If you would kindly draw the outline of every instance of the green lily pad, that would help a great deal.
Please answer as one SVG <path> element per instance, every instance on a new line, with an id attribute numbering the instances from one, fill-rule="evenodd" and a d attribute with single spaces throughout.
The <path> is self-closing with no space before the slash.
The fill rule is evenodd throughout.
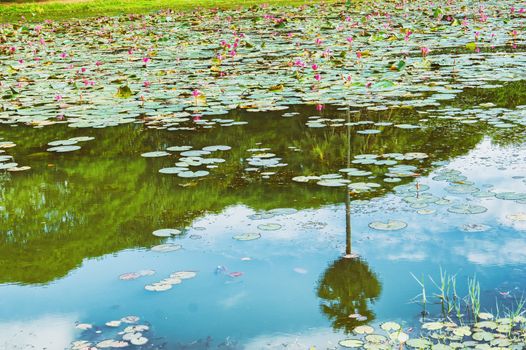
<path id="1" fill-rule="evenodd" d="M 165 229 L 159 229 L 152 232 L 153 235 L 159 237 L 168 237 L 172 236 L 179 235 L 182 233 L 180 230 L 167 228 Z"/>
<path id="2" fill-rule="evenodd" d="M 157 245 L 151 248 L 151 250 L 157 252 L 161 252 L 165 253 L 166 252 L 172 252 L 180 250 L 182 247 L 183 246 L 179 244 L 167 243 L 165 244 Z"/>
<path id="3" fill-rule="evenodd" d="M 345 348 L 358 348 L 362 347 L 364 343 L 361 340 L 357 339 L 345 339 L 347 340 L 343 340 L 339 341 L 339 345 Z"/>
<path id="4" fill-rule="evenodd" d="M 81 149 L 81 146 L 71 145 L 67 146 L 59 146 L 48 148 L 47 151 L 52 152 L 62 153 L 75 151 Z"/>
<path id="5" fill-rule="evenodd" d="M 425 339 L 415 338 L 414 339 L 410 339 L 405 343 L 409 346 L 416 349 L 425 349 L 429 348 L 432 344 L 431 342 Z"/>
<path id="6" fill-rule="evenodd" d="M 407 223 L 404 222 L 399 220 L 389 220 L 386 222 L 376 221 L 369 223 L 369 227 L 377 230 L 392 231 L 399 230 L 403 229 L 407 227 Z"/>
<path id="7" fill-rule="evenodd" d="M 457 204 L 459 205 L 454 205 L 448 208 L 447 210 L 452 213 L 463 214 L 478 214 L 483 213 L 487 211 L 487 208 L 479 205 L 467 204 Z"/>
<path id="8" fill-rule="evenodd" d="M 192 178 L 203 177 L 209 175 L 209 172 L 204 170 L 199 170 L 194 172 L 192 171 L 186 170 L 188 171 L 182 171 L 177 173 L 178 176 L 182 178 Z"/>
<path id="9" fill-rule="evenodd" d="M 261 238 L 261 234 L 257 233 L 245 233 L 241 234 L 233 236 L 233 239 L 241 241 L 246 241 L 255 240 Z"/>
<path id="10" fill-rule="evenodd" d="M 364 326 L 359 326 L 354 328 L 353 331 L 354 332 L 357 334 L 371 334 L 374 332 L 374 328 L 370 326 L 366 325 L 362 325 Z"/>
<path id="11" fill-rule="evenodd" d="M 393 331 L 397 331 L 401 329 L 401 327 L 399 323 L 388 321 L 390 322 L 385 322 L 381 324 L 381 328 L 386 331 L 388 332 Z"/>
<path id="12" fill-rule="evenodd" d="M 170 154 L 170 153 L 163 151 L 152 151 L 154 152 L 150 152 L 142 153 L 141 156 L 147 158 L 163 157 L 171 155 Z"/>
<path id="13" fill-rule="evenodd" d="M 274 223 L 270 223 L 266 224 L 261 224 L 257 226 L 258 229 L 266 231 L 272 231 L 281 229 L 282 226 L 280 224 Z"/>

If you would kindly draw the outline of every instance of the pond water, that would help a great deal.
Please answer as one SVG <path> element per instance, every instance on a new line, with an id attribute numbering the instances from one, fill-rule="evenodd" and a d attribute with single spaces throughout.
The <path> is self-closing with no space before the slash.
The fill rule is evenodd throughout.
<path id="1" fill-rule="evenodd" d="M 2 174 L 0 268 L 0 337 L 7 343 L 65 348 L 75 339 L 97 342 L 114 337 L 127 323 L 115 329 L 104 324 L 133 314 L 149 327 L 147 348 L 260 348 L 333 346 L 357 325 L 396 320 L 408 327 L 418 327 L 422 306 L 413 299 L 421 290 L 411 274 L 438 279 L 440 269 L 457 274 L 460 294 L 466 294 L 466 280 L 476 275 L 482 287 L 483 307 L 493 311 L 496 301 L 506 306 L 521 296 L 526 285 L 525 197 L 526 189 L 526 145 L 523 134 L 477 123 L 473 125 L 438 117 L 455 108 L 454 101 L 430 118 L 412 110 L 372 111 L 329 107 L 320 113 L 312 106 L 292 106 L 297 115 L 283 118 L 284 112 L 231 112 L 226 118 L 244 122 L 218 130 L 202 128 L 188 133 L 146 129 L 138 123 L 102 129 L 73 129 L 61 124 L 40 129 L 23 126 L 5 126 L 0 129 L 0 137 L 18 144 L 5 150 L 15 161 L 31 165 L 31 171 Z M 181 158 L 180 151 L 161 157 L 140 157 L 143 153 L 188 145 L 195 149 L 216 145 L 229 146 L 205 156 L 224 159 L 216 168 L 196 167 L 211 172 L 208 176 L 188 179 L 158 171 L 173 166 Z M 313 115 L 334 119 L 423 125 L 419 129 L 387 128 L 381 135 L 355 133 L 369 125 L 317 128 L 307 126 Z M 382 186 L 365 191 L 334 187 L 292 181 L 299 174 L 331 174 Z M 480 104 L 488 97 L 511 90 L 526 91 L 526 83 L 516 82 L 494 90 L 468 89 L 457 98 Z M 81 136 L 94 137 L 76 151 L 65 153 L 46 152 L 48 142 Z M 156 292 L 144 288 L 179 271 L 194 271 L 196 277 L 179 280 L 169 290 Z M 385 176 L 392 164 L 374 164 L 380 157 L 364 155 L 393 153 L 397 163 L 415 166 L 397 171 L 399 176 Z M 251 171 L 254 155 L 273 152 L 259 160 L 279 157 L 284 166 L 264 166 L 262 171 Z M 167 228 L 181 230 L 171 237 L 156 237 L 152 232 Z M 370 173 L 338 172 L 352 165 Z M 87 331 L 76 328 L 77 323 L 92 325 Z M 507 101 L 506 108 L 515 109 L 517 101 Z M 342 258 L 347 251 L 360 258 Z M 355 312 L 366 319 L 348 318 Z M 350 226 L 347 220 L 346 203 L 350 209 Z M 395 177 L 400 182 L 384 182 Z"/>
<path id="2" fill-rule="evenodd" d="M 474 285 L 480 285 L 481 310 L 496 314 L 521 307 L 526 282 L 526 38 L 523 32 L 526 11 L 511 1 L 486 1 L 482 8 L 465 1 L 436 5 L 417 1 L 372 3 L 350 9 L 341 4 L 329 7 L 315 5 L 285 10 L 263 6 L 225 11 L 203 10 L 182 14 L 166 11 L 151 15 L 33 24 L 22 22 L 0 26 L 0 277 L 0 349 L 63 349 L 86 350 L 124 347 L 146 349 L 336 349 L 361 326 L 399 322 L 406 333 L 419 334 L 423 321 L 441 319 L 444 309 L 437 302 L 441 275 L 453 284 L 459 297 L 478 294 Z M 387 342 L 375 341 L 367 350 L 386 350 Z M 474 299 L 458 300 L 467 315 Z M 483 342 L 494 336 L 482 333 Z"/>

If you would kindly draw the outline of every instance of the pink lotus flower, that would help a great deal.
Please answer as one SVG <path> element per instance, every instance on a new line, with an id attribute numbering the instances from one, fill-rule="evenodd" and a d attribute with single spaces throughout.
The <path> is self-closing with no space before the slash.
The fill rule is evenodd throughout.
<path id="1" fill-rule="evenodd" d="M 322 80 L 321 79 L 321 75 L 318 73 L 314 75 L 314 79 L 318 81 Z"/>
<path id="2" fill-rule="evenodd" d="M 421 49 L 421 53 L 424 58 L 426 58 L 426 57 L 430 51 L 430 49 L 426 47 L 422 47 Z"/>
<path id="3" fill-rule="evenodd" d="M 64 59 L 65 58 L 67 57 L 67 53 L 64 52 L 60 54 L 60 57 Z"/>
<path id="4" fill-rule="evenodd" d="M 318 104 L 316 105 L 316 109 L 319 113 L 320 112 L 324 109 L 324 105 L 322 104 Z"/>
<path id="5" fill-rule="evenodd" d="M 148 57 L 144 57 L 142 60 L 142 61 L 145 65 L 149 62 L 150 62 L 151 59 Z"/>
<path id="6" fill-rule="evenodd" d="M 151 86 L 151 82 L 147 81 L 145 81 L 144 80 L 143 85 L 145 88 L 149 88 Z"/>
<path id="7" fill-rule="evenodd" d="M 358 51 L 356 54 L 357 58 L 360 59 L 362 58 L 362 53 Z"/>
<path id="8" fill-rule="evenodd" d="M 294 66 L 302 68 L 304 68 L 306 65 L 302 60 L 298 59 L 294 62 Z"/>
<path id="9" fill-rule="evenodd" d="M 319 68 L 317 64 L 314 64 L 311 66 L 312 70 L 317 71 L 318 67 Z"/>
<path id="10" fill-rule="evenodd" d="M 60 95 L 61 94 L 57 95 L 56 94 L 55 99 L 56 101 L 60 101 L 64 98 Z"/>
<path id="11" fill-rule="evenodd" d="M 94 86 L 95 84 L 95 82 L 93 81 L 91 81 L 87 79 L 83 79 L 83 82 L 85 86 Z"/>
<path id="12" fill-rule="evenodd" d="M 319 38 L 315 38 L 317 39 L 315 41 L 316 45 L 321 45 L 323 41 Z"/>
<path id="13" fill-rule="evenodd" d="M 347 39 L 346 39 L 348 43 L 352 44 L 353 40 L 354 40 L 353 37 L 347 37 Z"/>
<path id="14" fill-rule="evenodd" d="M 201 95 L 201 92 L 199 90 L 195 89 L 192 91 L 192 94 L 195 99 L 196 98 Z"/>

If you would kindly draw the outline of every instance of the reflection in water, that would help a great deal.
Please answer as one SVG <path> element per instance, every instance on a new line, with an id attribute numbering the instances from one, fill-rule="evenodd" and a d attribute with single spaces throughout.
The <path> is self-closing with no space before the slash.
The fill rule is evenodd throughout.
<path id="1" fill-rule="evenodd" d="M 380 295 L 382 288 L 381 284 L 375 273 L 371 271 L 367 263 L 352 252 L 351 219 L 350 193 L 346 188 L 345 193 L 345 214 L 346 244 L 345 255 L 334 262 L 326 269 L 318 284 L 317 293 L 318 297 L 322 299 L 321 310 L 331 321 L 334 328 L 349 333 L 356 327 L 374 320 L 375 314 L 369 307 L 369 303 L 375 301 Z M 348 126 L 347 135 L 348 144 L 347 151 L 347 165 L 350 166 L 351 145 L 350 140 L 350 131 Z M 349 121 L 349 110 L 347 116 Z"/>
<path id="2" fill-rule="evenodd" d="M 307 329 L 328 329 L 331 322 L 339 332 L 348 332 L 361 323 L 413 317 L 414 306 L 405 303 L 417 293 L 409 270 L 417 275 L 427 274 L 441 266 L 452 272 L 462 268 L 469 275 L 485 276 L 489 284 L 513 295 L 516 285 L 508 287 L 507 280 L 525 281 L 524 255 L 517 252 L 520 222 L 511 224 L 506 217 L 519 211 L 515 202 L 500 214 L 508 227 L 495 222 L 495 214 L 505 207 L 500 199 L 447 193 L 448 182 L 435 180 L 437 167 L 459 170 L 483 192 L 493 184 L 495 191 L 525 191 L 524 166 L 524 145 L 505 153 L 501 148 L 472 157 L 485 136 L 491 136 L 491 143 L 519 143 L 505 136 L 516 132 L 509 129 L 495 130 L 483 123 L 472 124 L 424 115 L 412 110 L 369 111 L 364 107 L 351 115 L 353 128 L 344 128 L 345 112 L 331 107 L 324 110 L 324 118 L 339 120 L 340 127 L 309 128 L 304 124 L 315 111 L 312 106 L 293 106 L 298 116 L 284 119 L 279 112 L 252 115 L 238 110 L 228 117 L 249 123 L 242 126 L 175 133 L 165 130 L 145 130 L 139 123 L 101 130 L 73 130 L 59 125 L 38 130 L 24 126 L 0 128 L 0 137 L 18 144 L 6 151 L 22 164 L 33 166 L 30 172 L 0 176 L 0 283 L 34 284 L 0 286 L 0 322 L 15 322 L 48 314 L 76 314 L 76 320 L 101 324 L 132 313 L 155 324 L 155 334 L 172 344 L 194 344 L 196 340 L 211 337 L 218 343 L 229 337 L 243 341 L 265 333 L 273 339 L 277 332 L 297 333 Z M 430 194 L 450 199 L 426 205 L 405 203 L 406 191 L 388 194 L 395 186 L 408 184 L 415 179 L 407 176 L 394 183 L 385 182 L 386 165 L 353 163 L 358 154 L 384 154 L 390 152 L 425 152 L 429 158 L 398 163 L 418 168 L 423 193 L 428 185 Z M 226 160 L 206 178 L 189 180 L 158 173 L 159 169 L 175 165 L 177 155 L 154 159 L 141 158 L 141 153 L 176 145 L 189 145 L 196 149 L 213 145 L 229 145 L 233 149 L 216 155 Z M 374 182 L 382 187 L 380 191 L 354 194 L 343 188 L 329 188 L 291 181 L 293 176 L 336 173 L 345 166 L 366 170 L 372 174 L 352 177 L 353 182 Z M 287 164 L 268 179 L 246 171 L 249 149 L 267 147 Z M 198 277 L 163 294 L 151 294 L 143 286 L 161 280 L 180 268 L 198 272 Z M 80 151 L 61 155 L 44 152 L 48 142 L 74 136 L 95 136 Z M 394 232 L 375 231 L 367 225 L 374 220 L 398 219 L 409 223 L 407 229 Z M 451 205 L 468 201 L 488 206 L 488 212 L 472 216 L 448 212 Z M 356 134 L 380 121 L 426 125 L 417 129 L 384 128 L 380 134 Z M 157 274 L 132 281 L 120 281 L 118 275 L 146 269 L 155 269 Z M 184 229 L 182 234 L 169 240 L 153 236 L 150 232 L 162 228 Z M 168 254 L 147 249 L 164 242 L 182 245 L 183 249 Z M 466 233 L 457 228 L 467 224 L 486 224 L 494 228 L 484 233 Z M 259 232 L 262 238 L 252 241 L 234 241 L 233 235 Z M 234 274 L 212 274 L 218 265 L 225 266 Z M 326 266 L 340 249 L 346 255 Z M 477 264 L 503 264 L 495 268 L 484 266 L 483 275 Z M 352 254 L 358 250 L 368 263 Z M 354 238 L 351 243 L 351 208 Z M 504 264 L 517 264 L 513 269 Z"/>
<path id="3" fill-rule="evenodd" d="M 182 228 L 204 213 L 219 212 L 229 205 L 242 203 L 258 211 L 293 206 L 297 209 L 316 208 L 324 204 L 341 202 L 340 192 L 314 185 L 294 183 L 291 178 L 296 175 L 333 173 L 345 165 L 346 143 L 352 145 L 351 159 L 358 154 L 394 152 L 424 152 L 430 155 L 428 159 L 413 162 L 424 175 L 433 168 L 433 161 L 446 159 L 466 153 L 480 141 L 484 130 L 466 136 L 467 126 L 449 128 L 449 121 L 430 120 L 427 128 L 408 130 L 387 127 L 380 135 L 357 135 L 355 130 L 371 127 L 359 124 L 352 127 L 353 137 L 349 140 L 345 128 L 312 129 L 305 126 L 306 117 L 313 113 L 312 106 L 296 106 L 292 109 L 301 114 L 295 119 L 283 118 L 279 112 L 256 115 L 240 111 L 228 115 L 234 120 L 249 121 L 246 125 L 215 129 L 198 129 L 184 134 L 161 130 L 144 131 L 141 125 L 126 125 L 104 129 L 75 130 L 59 125 L 37 130 L 23 126 L 0 128 L 0 137 L 18 144 L 7 152 L 21 163 L 33 167 L 28 173 L 6 174 L 0 180 L 0 282 L 32 284 L 50 282 L 81 266 L 83 260 L 131 248 L 148 247 L 161 243 L 161 239 L 150 235 L 153 230 L 164 227 Z M 173 166 L 177 158 L 173 156 L 154 159 L 141 158 L 141 152 L 160 150 L 173 145 L 189 145 L 196 149 L 212 145 L 230 145 L 232 150 L 216 155 L 226 160 L 208 176 L 199 180 L 187 181 L 172 175 L 158 174 L 160 168 Z M 269 168 L 277 173 L 267 180 L 244 171 L 247 166 L 248 149 L 268 146 L 289 165 L 281 169 Z M 418 122 L 419 116 L 415 111 L 399 109 L 390 113 L 362 110 L 352 114 L 352 121 L 389 121 L 393 123 Z M 81 150 L 63 155 L 44 152 L 48 142 L 73 136 L 94 136 L 94 140 L 84 144 Z M 384 194 L 396 185 L 413 181 L 409 177 L 396 184 L 385 183 L 382 178 L 388 167 L 372 165 L 364 167 L 377 177 L 366 181 L 380 183 L 381 191 L 357 194 L 353 199 L 363 199 Z M 344 112 L 329 108 L 325 112 L 328 117 L 345 118 Z"/>
<path id="4" fill-rule="evenodd" d="M 318 284 L 317 293 L 318 297 L 322 299 L 321 308 L 323 312 L 331 321 L 334 328 L 349 333 L 357 326 L 362 324 L 371 322 L 375 318 L 375 314 L 370 308 L 369 303 L 374 302 L 380 295 L 382 286 L 376 275 L 361 258 L 348 258 L 342 257 L 335 261 L 324 273 Z"/>

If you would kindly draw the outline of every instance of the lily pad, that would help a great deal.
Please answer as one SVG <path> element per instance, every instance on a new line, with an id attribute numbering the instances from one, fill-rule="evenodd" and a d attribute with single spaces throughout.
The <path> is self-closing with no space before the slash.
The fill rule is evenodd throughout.
<path id="1" fill-rule="evenodd" d="M 261 234 L 257 233 L 245 233 L 241 234 L 233 236 L 233 239 L 241 241 L 246 241 L 255 240 L 261 238 Z"/>
<path id="2" fill-rule="evenodd" d="M 199 170 L 194 172 L 192 171 L 186 170 L 188 171 L 182 171 L 177 173 L 178 176 L 182 178 L 194 178 L 203 177 L 209 175 L 209 172 L 204 170 Z"/>
<path id="3" fill-rule="evenodd" d="M 152 247 L 151 250 L 152 251 L 165 253 L 168 252 L 173 252 L 182 249 L 182 245 L 178 244 L 171 243 L 167 243 L 165 244 L 157 245 Z"/>
<path id="4" fill-rule="evenodd" d="M 345 339 L 347 340 L 343 340 L 339 341 L 339 345 L 345 348 L 359 348 L 363 346 L 363 341 L 356 339 Z"/>
<path id="5" fill-rule="evenodd" d="M 269 223 L 267 224 L 261 224 L 257 226 L 258 229 L 266 231 L 272 231 L 281 229 L 282 225 L 275 223 Z"/>
<path id="6" fill-rule="evenodd" d="M 469 204 L 457 204 L 459 205 L 454 205 L 448 208 L 447 210 L 452 213 L 463 214 L 478 214 L 483 213 L 487 211 L 487 208 L 479 205 Z"/>
<path id="7" fill-rule="evenodd" d="M 52 152 L 62 153 L 75 151 L 81 149 L 81 146 L 71 145 L 67 146 L 59 146 L 48 148 L 47 151 Z"/>
<path id="8" fill-rule="evenodd" d="M 153 235 L 159 237 L 168 237 L 172 236 L 179 235 L 183 232 L 182 231 L 175 229 L 165 228 L 167 229 L 159 229 L 152 232 Z"/>
<path id="9" fill-rule="evenodd" d="M 376 221 L 369 223 L 369 227 L 377 230 L 390 231 L 400 230 L 406 228 L 408 224 L 404 222 L 399 220 L 389 220 L 386 222 Z"/>
<path id="10" fill-rule="evenodd" d="M 142 153 L 141 156 L 147 158 L 152 158 L 169 156 L 170 154 L 170 153 L 163 151 L 152 151 L 154 152 L 150 152 Z"/>

